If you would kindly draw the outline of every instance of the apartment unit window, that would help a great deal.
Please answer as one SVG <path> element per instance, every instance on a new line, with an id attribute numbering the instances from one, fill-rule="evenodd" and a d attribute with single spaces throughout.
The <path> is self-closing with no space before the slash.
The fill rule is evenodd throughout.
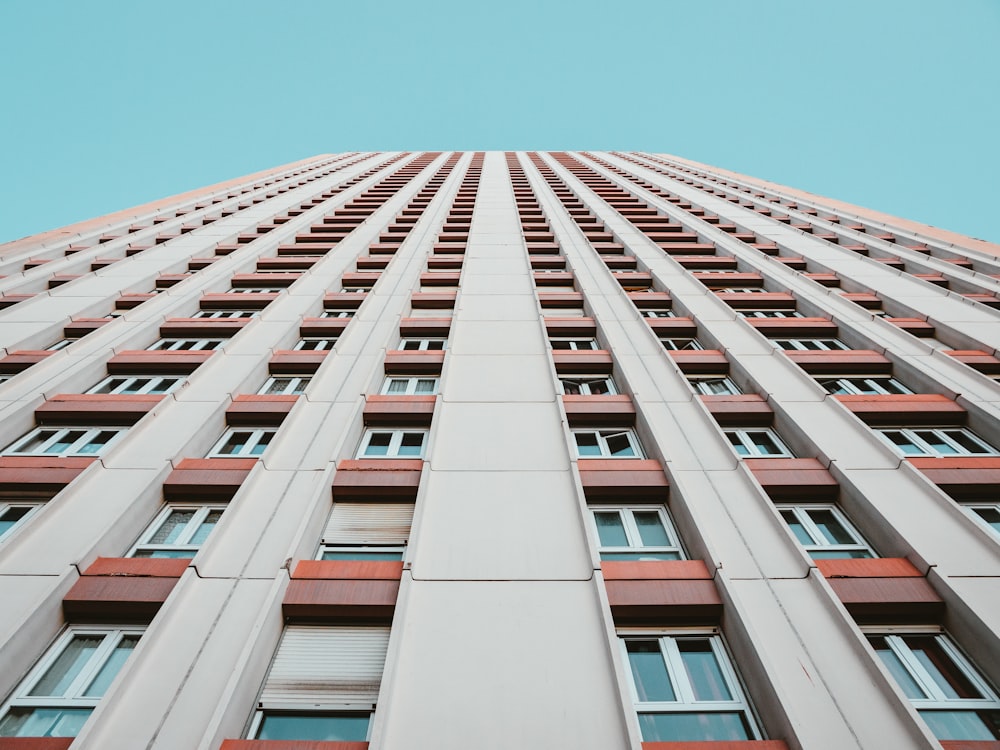
<path id="1" fill-rule="evenodd" d="M 178 388 L 185 380 L 185 376 L 111 376 L 101 381 L 86 392 L 90 394 L 167 394 Z"/>
<path id="2" fill-rule="evenodd" d="M 768 428 L 754 429 L 728 428 L 724 431 L 732 446 L 741 457 L 794 457 L 793 453 L 786 447 L 775 432 Z"/>
<path id="3" fill-rule="evenodd" d="M 142 534 L 128 556 L 144 558 L 191 558 L 195 555 L 220 519 L 225 509 L 224 506 L 189 505 L 169 504 L 156 518 Z"/>
<path id="4" fill-rule="evenodd" d="M 414 507 L 412 503 L 360 502 L 336 502 L 324 531 L 318 558 L 324 560 L 375 560 L 402 561 L 410 531 Z"/>
<path id="5" fill-rule="evenodd" d="M 961 455 L 999 455 L 998 450 L 965 428 L 878 428 L 876 431 L 884 440 L 907 456 L 930 456 L 939 457 Z"/>
<path id="6" fill-rule="evenodd" d="M 565 395 L 616 395 L 618 391 L 612 378 L 608 376 L 599 377 L 587 376 L 560 376 L 560 381 Z"/>
<path id="7" fill-rule="evenodd" d="M 41 455 L 65 457 L 76 456 L 96 456 L 101 454 L 123 436 L 128 429 L 121 427 L 87 428 L 83 427 L 44 427 L 33 430 L 4 449 L 3 455 Z"/>
<path id="8" fill-rule="evenodd" d="M 350 741 L 367 741 L 373 708 L 377 701 L 389 636 L 389 627 L 288 625 L 285 629 L 264 685 L 248 737 L 263 740 Z"/>
<path id="9" fill-rule="evenodd" d="M 209 458 L 218 457 L 251 457 L 261 455 L 265 450 L 276 433 L 277 428 L 229 428 L 207 454 Z"/>
<path id="10" fill-rule="evenodd" d="M 704 348 L 698 340 L 693 338 L 659 338 L 661 344 L 668 350 L 703 350 Z"/>
<path id="11" fill-rule="evenodd" d="M 712 285 L 707 288 L 717 293 L 765 293 L 769 291 L 763 287 L 733 287 Z"/>
<path id="12" fill-rule="evenodd" d="M 263 385 L 258 392 L 258 394 L 269 395 L 299 395 L 303 394 L 311 381 L 311 376 L 280 376 L 276 377 L 270 377 Z"/>
<path id="13" fill-rule="evenodd" d="M 446 347 L 447 339 L 441 338 L 402 338 L 397 348 L 404 351 L 431 351 L 444 350 Z"/>
<path id="14" fill-rule="evenodd" d="M 704 395 L 737 395 L 742 393 L 738 386 L 728 377 L 722 377 L 713 376 L 709 377 L 689 377 L 688 381 L 697 393 Z"/>
<path id="15" fill-rule="evenodd" d="M 833 395 L 875 395 L 910 394 L 914 392 L 893 377 L 851 377 L 819 379 L 818 383 Z"/>
<path id="16" fill-rule="evenodd" d="M 351 318 L 355 316 L 356 311 L 352 309 L 325 309 L 319 317 L 324 318 Z"/>
<path id="17" fill-rule="evenodd" d="M 437 393 L 438 385 L 438 379 L 433 377 L 386 377 L 379 392 L 384 395 L 431 395 Z"/>
<path id="18" fill-rule="evenodd" d="M 199 310 L 190 317 L 195 318 L 210 318 L 214 319 L 227 318 L 251 318 L 256 317 L 260 314 L 260 310 L 230 310 Z"/>
<path id="19" fill-rule="evenodd" d="M 664 310 L 647 309 L 639 311 L 643 317 L 652 318 L 665 318 L 676 317 L 674 312 L 671 310 Z"/>
<path id="20" fill-rule="evenodd" d="M 550 343 L 553 350 L 597 350 L 601 348 L 596 339 L 592 339 L 552 338 Z"/>
<path id="21" fill-rule="evenodd" d="M 1000 503 L 972 503 L 963 505 L 977 518 L 991 528 L 994 533 L 1000 535 Z M 0 531 L 0 536 L 2 536 L 2 531 Z"/>
<path id="22" fill-rule="evenodd" d="M 57 351 L 67 347 L 79 339 L 74 339 L 64 338 L 53 343 L 45 348 L 45 351 Z"/>
<path id="23" fill-rule="evenodd" d="M 786 350 L 848 350 L 849 348 L 845 343 L 835 338 L 822 338 L 820 339 L 771 339 L 772 343 L 777 347 Z"/>
<path id="24" fill-rule="evenodd" d="M 720 636 L 710 633 L 685 633 L 623 635 L 620 639 L 624 657 L 630 668 L 634 701 L 643 742 L 739 741 L 760 737 Z"/>
<path id="25" fill-rule="evenodd" d="M 329 350 L 333 348 L 337 340 L 336 338 L 304 337 L 294 345 L 293 350 L 303 351 L 308 350 Z"/>
<path id="26" fill-rule="evenodd" d="M 142 628 L 72 628 L 62 635 L 18 686 L 0 712 L 0 737 L 75 737 L 110 686 L 140 639 Z"/>
<path id="27" fill-rule="evenodd" d="M 736 310 L 738 316 L 746 318 L 798 318 L 805 317 L 801 312 L 790 310 Z"/>
<path id="28" fill-rule="evenodd" d="M 266 287 L 263 286 L 259 287 L 235 287 L 229 290 L 230 293 L 246 294 L 271 293 L 279 293 L 285 290 L 283 287 Z"/>
<path id="29" fill-rule="evenodd" d="M 156 342 L 147 349 L 151 351 L 162 350 L 178 351 L 179 350 L 190 350 L 194 351 L 207 350 L 214 350 L 222 347 L 223 341 L 219 339 L 170 339 L 164 338 Z"/>
<path id="30" fill-rule="evenodd" d="M 582 458 L 602 457 L 607 458 L 642 458 L 643 454 L 637 437 L 632 430 L 616 430 L 572 429 L 576 445 L 577 457 Z"/>
<path id="31" fill-rule="evenodd" d="M 16 527 L 24 522 L 41 507 L 41 503 L 35 502 L 0 502 L 0 542 Z"/>
<path id="32" fill-rule="evenodd" d="M 661 506 L 590 506 L 591 514 L 599 543 L 600 556 L 602 560 L 652 561 L 657 560 L 683 560 L 684 555 L 666 509 Z"/>
<path id="33" fill-rule="evenodd" d="M 356 458 L 423 458 L 428 431 L 419 429 L 370 429 L 365 432 Z"/>
<path id="34" fill-rule="evenodd" d="M 801 505 L 779 505 L 780 514 L 799 542 L 813 559 L 848 558 L 870 558 L 875 556 L 870 546 L 839 510 L 833 504 L 813 504 Z"/>
<path id="35" fill-rule="evenodd" d="M 936 737 L 942 740 L 977 740 L 988 741 L 1000 739 L 1000 698 L 945 634 L 914 633 L 910 634 L 869 634 L 868 639 L 881 661 Z"/>

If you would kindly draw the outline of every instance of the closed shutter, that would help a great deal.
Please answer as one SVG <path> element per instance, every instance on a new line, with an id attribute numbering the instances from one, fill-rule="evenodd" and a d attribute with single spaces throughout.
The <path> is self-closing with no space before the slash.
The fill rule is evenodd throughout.
<path id="1" fill-rule="evenodd" d="M 389 627 L 352 627 L 292 625 L 286 627 L 262 694 L 261 700 L 265 708 L 281 704 L 335 705 L 349 703 L 376 704 L 390 633 Z"/>
<path id="2" fill-rule="evenodd" d="M 336 502 L 323 536 L 323 544 L 404 544 L 409 537 L 414 507 L 414 503 L 364 503 Z"/>

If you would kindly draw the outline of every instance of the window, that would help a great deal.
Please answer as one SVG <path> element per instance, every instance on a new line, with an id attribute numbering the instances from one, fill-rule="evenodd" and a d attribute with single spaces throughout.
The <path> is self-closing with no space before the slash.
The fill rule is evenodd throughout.
<path id="1" fill-rule="evenodd" d="M 60 637 L 16 689 L 0 713 L 0 737 L 75 737 L 110 686 L 140 639 L 142 632 L 141 628 L 72 628 Z"/>
<path id="2" fill-rule="evenodd" d="M 258 394 L 269 395 L 300 395 L 304 393 L 311 380 L 311 376 L 282 376 L 278 377 L 270 377 L 264 384 L 258 392 Z"/>
<path id="3" fill-rule="evenodd" d="M 587 376 L 560 376 L 560 381 L 565 395 L 616 395 L 618 391 L 612 378 L 608 376 L 599 377 Z"/>
<path id="4" fill-rule="evenodd" d="M 625 458 L 642 458 L 643 456 L 637 437 L 632 430 L 606 430 L 572 429 L 576 444 L 578 458 L 604 457 Z"/>
<path id="5" fill-rule="evenodd" d="M 397 349 L 405 351 L 419 351 L 442 350 L 446 348 L 447 339 L 441 338 L 402 338 Z"/>
<path id="6" fill-rule="evenodd" d="M 431 395 L 437 393 L 438 385 L 438 379 L 433 377 L 386 377 L 379 392 L 384 395 Z"/>
<path id="7" fill-rule="evenodd" d="M 833 504 L 810 504 L 802 505 L 779 506 L 778 510 L 796 538 L 813 559 L 850 558 L 870 558 L 875 556 L 870 547 L 858 532 Z"/>
<path id="8" fill-rule="evenodd" d="M 738 316 L 746 318 L 748 317 L 763 318 L 799 318 L 804 317 L 802 313 L 792 310 L 736 310 Z"/>
<path id="9" fill-rule="evenodd" d="M 230 293 L 248 294 L 267 293 L 279 293 L 284 291 L 284 287 L 266 287 L 263 286 L 259 287 L 235 287 L 229 290 Z"/>
<path id="10" fill-rule="evenodd" d="M 655 560 L 681 560 L 684 555 L 665 508 L 661 506 L 622 507 L 618 506 L 592 506 L 590 510 L 598 540 L 601 560 L 619 560 L 640 561 Z"/>
<path id="11" fill-rule="evenodd" d="M 373 707 L 377 701 L 389 636 L 389 627 L 288 625 L 283 634 L 260 696 L 259 707 L 251 724 L 249 737 L 262 740 L 367 741 Z"/>
<path id="12" fill-rule="evenodd" d="M 666 318 L 675 317 L 673 310 L 662 310 L 646 309 L 640 311 L 643 317 L 652 318 Z"/>
<path id="13" fill-rule="evenodd" d="M 989 527 L 995 533 L 1000 535 L 1000 503 L 971 503 L 962 505 L 967 508 L 974 517 Z M 0 536 L 2 536 L 2 531 L 0 531 Z"/>
<path id="14" fill-rule="evenodd" d="M 352 309 L 327 309 L 322 312 L 320 316 L 322 318 L 351 318 L 355 316 L 356 311 Z"/>
<path id="15" fill-rule="evenodd" d="M 634 704 L 637 712 L 643 742 L 739 741 L 758 738 L 759 734 L 720 636 L 712 634 L 685 633 L 674 635 L 626 635 L 620 639 L 624 655 L 631 671 Z"/>
<path id="16" fill-rule="evenodd" d="M 67 347 L 79 339 L 72 338 L 74 339 L 64 338 L 53 343 L 45 348 L 46 351 L 57 351 Z"/>
<path id="17" fill-rule="evenodd" d="M 338 339 L 335 338 L 304 337 L 297 342 L 292 349 L 301 351 L 306 350 L 331 350 Z"/>
<path id="18" fill-rule="evenodd" d="M 157 517 L 144 532 L 127 557 L 154 558 L 191 558 L 195 555 L 220 519 L 225 509 L 223 506 L 185 505 L 169 504 Z"/>
<path id="19" fill-rule="evenodd" d="M 35 502 L 0 502 L 0 541 L 2 541 L 15 527 L 24 522 L 41 507 L 41 503 Z"/>
<path id="20" fill-rule="evenodd" d="M 771 339 L 772 343 L 777 347 L 786 350 L 848 350 L 849 348 L 846 344 L 838 339 L 832 338 L 826 338 L 822 339 Z"/>
<path id="21" fill-rule="evenodd" d="M 371 429 L 365 432 L 356 458 L 423 458 L 428 431 L 419 429 L 407 430 L 402 429 L 386 430 Z"/>
<path id="22" fill-rule="evenodd" d="M 208 453 L 208 457 L 232 457 L 259 456 L 264 452 L 277 430 L 276 428 L 229 428 Z"/>
<path id="23" fill-rule="evenodd" d="M 318 558 L 324 560 L 381 560 L 402 561 L 410 530 L 414 508 L 414 503 L 360 502 L 336 502 L 324 531 Z"/>
<path id="24" fill-rule="evenodd" d="M 357 294 L 366 294 L 371 291 L 371 287 L 351 286 L 353 287 L 343 287 L 340 291 L 344 293 Z"/>
<path id="25" fill-rule="evenodd" d="M 86 392 L 90 394 L 167 394 L 177 389 L 185 380 L 185 376 L 111 376 L 101 381 Z"/>
<path id="26" fill-rule="evenodd" d="M 848 377 L 821 379 L 817 382 L 830 393 L 836 395 L 874 395 L 907 394 L 914 392 L 892 377 L 877 377 Z"/>
<path id="27" fill-rule="evenodd" d="M 591 339 L 552 338 L 550 343 L 553 350 L 597 350 L 601 348 L 596 339 Z"/>
<path id="28" fill-rule="evenodd" d="M 942 740 L 1000 740 L 1000 701 L 995 693 L 949 639 L 944 634 L 914 633 L 910 634 L 869 634 L 868 639 L 879 658 L 936 737 Z"/>
<path id="29" fill-rule="evenodd" d="M 147 349 L 151 351 L 160 350 L 169 350 L 173 351 L 182 350 L 214 350 L 222 347 L 223 341 L 218 339 L 172 339 L 164 338 L 156 342 Z"/>
<path id="30" fill-rule="evenodd" d="M 66 457 L 71 456 L 98 456 L 125 434 L 127 428 L 119 427 L 91 428 L 81 427 L 46 427 L 33 430 L 7 447 L 2 453 L 9 455 L 42 455 Z"/>
<path id="31" fill-rule="evenodd" d="M 959 455 L 998 455 L 998 451 L 966 428 L 879 428 L 875 431 L 886 441 L 907 456 L 932 456 L 939 457 Z"/>
<path id="32" fill-rule="evenodd" d="M 704 395 L 738 395 L 742 393 L 738 386 L 728 377 L 722 377 L 713 376 L 709 377 L 689 377 L 688 381 L 697 393 Z"/>
<path id="33" fill-rule="evenodd" d="M 704 348 L 697 339 L 691 338 L 659 338 L 661 344 L 668 350 L 703 350 Z"/>
<path id="34" fill-rule="evenodd" d="M 732 287 L 717 285 L 711 285 L 707 287 L 714 292 L 719 293 L 767 293 L 769 290 L 763 287 Z"/>
<path id="35" fill-rule="evenodd" d="M 251 318 L 259 316 L 260 310 L 230 310 L 199 310 L 190 317 L 194 318 Z"/>
<path id="36" fill-rule="evenodd" d="M 741 457 L 795 457 L 792 453 L 782 442 L 775 432 L 770 429 L 725 429 L 724 431 L 732 446 Z"/>

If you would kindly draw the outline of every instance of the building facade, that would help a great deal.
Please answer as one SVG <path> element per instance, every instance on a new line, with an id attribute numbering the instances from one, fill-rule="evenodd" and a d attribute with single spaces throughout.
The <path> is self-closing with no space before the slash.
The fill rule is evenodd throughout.
<path id="1" fill-rule="evenodd" d="M 396 152 L 324 155 L 0 247 L 0 602 L 0 750 L 410 750 L 552 750 L 997 750 L 1000 735 L 1000 247 L 668 155 L 612 152 Z"/>

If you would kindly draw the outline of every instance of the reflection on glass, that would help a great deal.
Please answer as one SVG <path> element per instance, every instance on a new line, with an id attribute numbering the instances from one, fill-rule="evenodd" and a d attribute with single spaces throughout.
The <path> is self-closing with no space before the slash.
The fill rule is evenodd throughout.
<path id="1" fill-rule="evenodd" d="M 675 693 L 657 640 L 628 640 L 627 651 L 637 696 L 640 701 L 676 701 Z"/>

